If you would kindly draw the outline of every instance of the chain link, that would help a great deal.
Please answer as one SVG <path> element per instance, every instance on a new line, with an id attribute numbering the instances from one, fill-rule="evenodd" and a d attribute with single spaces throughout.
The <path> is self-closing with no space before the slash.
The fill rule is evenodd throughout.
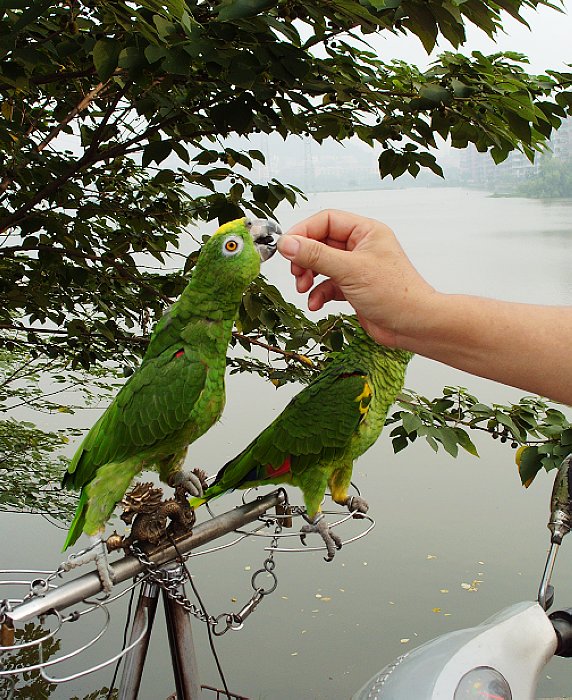
<path id="1" fill-rule="evenodd" d="M 45 595 L 49 591 L 51 582 L 59 577 L 66 572 L 62 564 L 57 569 L 52 572 L 46 577 L 33 579 L 30 583 L 30 591 L 24 600 L 31 598 Z"/>
<path id="2" fill-rule="evenodd" d="M 180 575 L 174 575 L 173 570 L 166 569 L 152 562 L 146 554 L 140 548 L 135 545 L 131 545 L 130 551 L 139 561 L 146 571 L 145 578 L 166 592 L 168 596 L 178 604 L 182 606 L 187 613 L 192 615 L 201 621 L 211 625 L 216 624 L 216 618 L 210 616 L 206 616 L 200 608 L 195 605 L 180 592 L 179 588 L 188 579 L 185 569 L 182 567 Z"/>
<path id="3" fill-rule="evenodd" d="M 193 603 L 181 592 L 182 586 L 188 579 L 189 575 L 185 567 L 181 567 L 180 574 L 176 575 L 172 569 L 168 569 L 156 564 L 136 545 L 131 546 L 130 551 L 146 570 L 145 578 L 158 586 L 174 601 L 183 608 L 186 612 L 200 621 L 210 625 L 215 636 L 221 636 L 230 630 L 238 631 L 242 628 L 246 619 L 256 608 L 265 596 L 273 592 L 277 587 L 278 581 L 274 572 L 275 566 L 273 549 L 277 547 L 278 537 L 282 530 L 281 522 L 276 519 L 274 533 L 269 554 L 259 569 L 251 576 L 251 583 L 254 593 L 238 613 L 222 613 L 217 616 L 208 615 L 199 607 Z M 257 579 L 262 574 L 268 574 L 273 578 L 269 588 L 257 584 Z"/>
<path id="4" fill-rule="evenodd" d="M 12 608 L 8 600 L 4 599 L 0 601 L 0 625 L 2 625 L 6 622 L 8 614 L 11 612 Z"/>

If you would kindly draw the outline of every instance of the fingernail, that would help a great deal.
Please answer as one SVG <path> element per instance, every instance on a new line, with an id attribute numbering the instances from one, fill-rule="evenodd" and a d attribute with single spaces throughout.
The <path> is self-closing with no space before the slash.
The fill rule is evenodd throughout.
<path id="1" fill-rule="evenodd" d="M 286 235 L 282 237 L 278 240 L 278 250 L 285 258 L 290 259 L 294 258 L 297 254 L 300 247 L 300 243 L 295 237 Z"/>

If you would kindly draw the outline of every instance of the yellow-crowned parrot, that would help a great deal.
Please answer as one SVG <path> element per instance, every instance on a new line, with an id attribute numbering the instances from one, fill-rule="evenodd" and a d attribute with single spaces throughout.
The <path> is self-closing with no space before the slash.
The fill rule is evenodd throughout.
<path id="1" fill-rule="evenodd" d="M 222 225 L 203 247 L 189 282 L 181 296 L 156 325 L 141 364 L 121 389 L 111 404 L 89 432 L 75 454 L 63 479 L 63 486 L 81 491 L 79 503 L 63 549 L 74 544 L 82 532 L 93 538 L 97 550 L 76 563 L 72 556 L 70 566 L 95 558 L 105 588 L 109 590 L 111 583 L 101 538 L 106 523 L 136 475 L 143 469 L 157 469 L 162 480 L 173 486 L 182 483 L 192 495 L 202 494 L 199 478 L 182 470 L 188 446 L 206 431 L 220 418 L 225 402 L 224 380 L 227 348 L 243 293 L 260 271 L 260 263 L 273 255 L 280 229 L 273 221 L 243 218 Z"/>
<path id="2" fill-rule="evenodd" d="M 335 502 L 348 507 L 350 511 L 366 513 L 368 506 L 364 498 L 348 496 L 354 461 L 375 443 L 381 432 L 389 409 L 402 389 L 407 365 L 413 354 L 406 351 L 381 346 L 374 341 L 356 324 L 355 335 L 349 345 L 339 352 L 315 380 L 295 396 L 277 418 L 237 456 L 222 467 L 203 496 L 191 499 L 190 504 L 195 507 L 230 490 L 247 488 L 267 484 L 292 484 L 302 489 L 308 525 L 302 527 L 302 541 L 308 532 L 318 532 L 326 544 L 328 561 L 334 557 L 335 549 L 341 547 L 341 539 L 330 530 L 321 512 L 321 503 L 328 487 Z"/>

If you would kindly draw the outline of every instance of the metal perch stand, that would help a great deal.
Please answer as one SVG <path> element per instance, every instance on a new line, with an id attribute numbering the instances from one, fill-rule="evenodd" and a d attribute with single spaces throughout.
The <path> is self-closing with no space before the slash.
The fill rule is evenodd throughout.
<path id="1" fill-rule="evenodd" d="M 77 679 L 124 658 L 118 700 L 137 700 L 159 596 L 163 600 L 177 700 L 198 700 L 202 697 L 192 633 L 190 614 L 209 625 L 214 636 L 220 636 L 231 630 L 241 629 L 245 620 L 268 594 L 275 590 L 278 581 L 274 572 L 274 552 L 303 551 L 298 548 L 289 549 L 278 546 L 279 538 L 296 536 L 292 533 L 283 534 L 281 523 L 295 515 L 301 515 L 304 510 L 293 506 L 286 515 L 278 514 L 287 502 L 286 491 L 280 489 L 194 526 L 191 533 L 148 554 L 137 544 L 130 549 L 133 553 L 111 563 L 115 582 L 112 598 L 93 600 L 103 590 L 98 574 L 94 571 L 60 584 L 56 583 L 62 576 L 62 567 L 53 572 L 0 571 L 3 575 L 11 575 L 12 579 L 0 580 L 0 588 L 27 585 L 30 590 L 24 598 L 0 600 L 0 682 L 12 679 L 14 688 L 17 674 L 38 671 L 45 680 L 51 683 L 61 683 Z M 251 582 L 254 593 L 238 613 L 223 613 L 215 617 L 209 616 L 186 597 L 184 584 L 188 579 L 186 559 L 233 545 L 251 535 L 272 537 L 271 546 L 264 549 L 269 553 L 261 568 L 252 575 Z M 110 618 L 108 605 L 136 587 L 140 589 L 127 644 L 121 652 L 93 667 L 66 677 L 52 677 L 50 668 L 75 657 L 95 644 L 108 629 Z M 44 644 L 53 639 L 65 623 L 78 621 L 82 616 L 94 612 L 104 613 L 103 626 L 89 642 L 67 654 L 54 659 L 44 658 Z M 15 629 L 27 622 L 39 619 L 42 625 L 55 618 L 55 624 L 38 638 L 31 641 L 15 642 Z M 2 663 L 12 654 L 31 648 L 38 648 L 38 663 L 15 667 Z M 232 532 L 237 532 L 237 538 L 232 543 L 196 552 L 198 548 Z M 367 525 L 361 534 L 346 541 L 351 542 L 367 534 L 375 524 L 367 515 L 362 521 Z M 216 690 L 216 697 L 240 698 L 239 696 Z M 257 520 L 262 522 L 250 532 L 241 529 Z M 87 609 L 66 613 L 67 608 L 87 604 Z M 23 574 L 38 574 L 32 581 L 20 580 Z M 263 575 L 272 582 L 266 587 L 260 583 Z M 116 594 L 119 584 L 134 580 Z M 277 508 L 277 515 L 266 513 L 273 508 Z M 345 516 L 333 525 L 347 521 Z M 267 531 L 274 524 L 273 532 Z"/>

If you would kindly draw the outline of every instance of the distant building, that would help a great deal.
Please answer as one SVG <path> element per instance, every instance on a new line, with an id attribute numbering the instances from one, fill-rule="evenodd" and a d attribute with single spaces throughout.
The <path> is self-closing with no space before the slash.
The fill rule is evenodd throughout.
<path id="1" fill-rule="evenodd" d="M 473 146 L 469 146 L 462 154 L 459 163 L 461 182 L 471 185 L 480 186 L 488 188 L 509 180 L 513 181 L 530 177 L 539 170 L 539 165 L 543 158 L 572 158 L 572 119 L 567 119 L 554 134 L 548 145 L 550 150 L 545 154 L 537 154 L 532 164 L 527 157 L 519 151 L 512 151 L 504 162 L 496 165 L 488 153 L 479 153 Z"/>
<path id="2" fill-rule="evenodd" d="M 562 125 L 560 129 L 558 129 L 551 140 L 551 148 L 555 157 L 564 159 L 567 158 L 572 158 L 572 118 L 568 118 Z"/>

